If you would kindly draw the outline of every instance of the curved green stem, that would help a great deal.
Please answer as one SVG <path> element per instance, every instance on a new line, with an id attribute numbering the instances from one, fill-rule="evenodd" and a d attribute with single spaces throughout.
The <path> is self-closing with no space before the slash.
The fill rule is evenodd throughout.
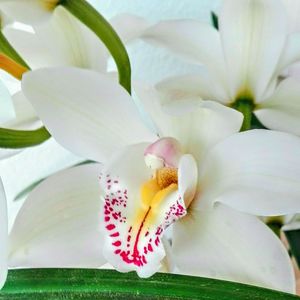
<path id="1" fill-rule="evenodd" d="M 87 1 L 83 0 L 61 0 L 60 3 L 64 7 L 77 18 L 88 27 L 100 38 L 107 48 L 111 54 L 116 63 L 118 69 L 119 77 L 119 83 L 131 94 L 131 70 L 130 61 L 126 50 L 121 40 L 115 31 L 112 27 L 97 10 L 94 9 Z"/>
<path id="2" fill-rule="evenodd" d="M 50 134 L 45 127 L 41 127 L 41 128 L 34 130 L 16 130 L 10 129 L 0 128 L 0 147 L 5 148 L 16 149 L 34 146 L 40 144 L 50 138 L 51 136 Z"/>

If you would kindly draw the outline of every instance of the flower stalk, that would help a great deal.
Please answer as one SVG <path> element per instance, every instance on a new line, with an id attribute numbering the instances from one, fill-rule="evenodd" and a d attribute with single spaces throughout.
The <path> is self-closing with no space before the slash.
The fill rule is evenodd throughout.
<path id="1" fill-rule="evenodd" d="M 243 114 L 244 118 L 242 126 L 240 131 L 246 131 L 251 129 L 252 118 L 252 114 L 254 107 L 254 105 L 252 99 L 240 97 L 232 106 L 232 107 Z"/>
<path id="2" fill-rule="evenodd" d="M 126 50 L 121 40 L 113 28 L 98 11 L 93 8 L 87 1 L 83 0 L 61 0 L 59 3 L 84 24 L 88 27 L 100 38 L 107 48 L 111 54 L 116 63 L 119 75 L 119 83 L 131 94 L 131 68 L 129 58 Z"/>

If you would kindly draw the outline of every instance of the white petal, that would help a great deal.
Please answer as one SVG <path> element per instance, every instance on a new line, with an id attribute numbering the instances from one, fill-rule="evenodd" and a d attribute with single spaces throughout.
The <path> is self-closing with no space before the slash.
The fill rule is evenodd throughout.
<path id="1" fill-rule="evenodd" d="M 285 42 L 286 34 L 286 17 L 283 6 L 279 0 L 229 0 L 223 2 L 223 6 L 219 17 L 221 34 L 225 56 L 227 61 L 228 71 L 228 76 L 231 81 L 232 93 L 236 96 L 251 96 L 256 99 L 260 99 L 271 79 L 277 64 Z"/>
<path id="2" fill-rule="evenodd" d="M 0 160 L 4 159 L 9 158 L 20 153 L 23 150 L 8 149 L 4 149 L 0 148 Z"/>
<path id="3" fill-rule="evenodd" d="M 172 186 L 170 190 L 160 198 L 156 200 L 154 198 L 161 192 L 165 193 L 165 190 L 158 191 L 154 186 L 155 179 L 151 180 L 151 170 L 147 168 L 144 162 L 144 151 L 147 145 L 143 144 L 128 147 L 117 155 L 112 161 L 107 164 L 101 175 L 100 183 L 101 187 L 103 204 L 102 215 L 103 224 L 102 226 L 105 238 L 104 254 L 108 261 L 120 272 L 136 271 L 140 277 L 148 277 L 158 271 L 161 265 L 161 261 L 165 255 L 164 245 L 160 242 L 165 229 L 173 222 L 184 215 L 186 211 L 183 198 L 192 190 L 187 191 L 191 186 L 190 182 L 184 182 L 185 186 L 182 188 L 183 194 L 178 193 L 177 186 Z M 145 195 L 145 183 L 147 186 L 147 192 Z M 151 184 L 151 189 L 148 191 L 149 183 Z M 185 170 L 179 170 L 183 175 Z M 196 181 L 192 178 L 190 181 Z"/>
<path id="4" fill-rule="evenodd" d="M 262 216 L 275 215 L 282 215 L 292 213 L 300 212 L 300 204 L 299 200 L 300 190 L 300 139 L 296 136 L 280 132 L 265 130 L 253 130 L 233 135 L 215 146 L 206 158 L 201 171 L 199 186 L 199 192 L 197 200 L 192 203 L 196 207 L 200 209 L 211 207 L 213 202 L 221 202 L 230 206 L 238 210 Z"/>
<path id="5" fill-rule="evenodd" d="M 101 72 L 105 72 L 107 68 L 108 53 L 104 45 L 95 34 L 61 6 L 59 6 L 54 12 L 50 22 L 45 24 L 44 26 L 37 26 L 35 29 L 37 40 L 47 48 L 48 54 L 57 57 L 55 66 L 64 66 L 66 65 L 95 70 Z"/>
<path id="6" fill-rule="evenodd" d="M 267 128 L 289 132 L 300 136 L 300 79 L 295 79 L 290 77 L 281 82 L 274 94 L 259 105 L 259 108 L 255 111 L 255 115 L 257 116 L 261 123 L 265 125 Z"/>
<path id="7" fill-rule="evenodd" d="M 180 195 L 183 195 L 185 202 L 186 207 L 187 207 L 191 204 L 190 203 L 194 197 L 196 192 L 196 188 L 198 183 L 198 171 L 197 164 L 195 160 L 192 155 L 188 154 L 184 155 L 183 155 L 180 161 L 178 168 L 178 186 Z"/>
<path id="8" fill-rule="evenodd" d="M 246 214 L 240 213 L 223 205 L 219 205 L 209 212 L 190 211 L 188 216 L 174 224 L 173 233 L 174 233 L 173 246 L 173 250 L 174 260 L 180 273 L 198 276 L 202 276 L 240 282 L 260 286 L 292 293 L 295 293 L 295 281 L 293 271 L 288 254 L 281 242 L 266 225 L 257 218 Z"/>
<path id="9" fill-rule="evenodd" d="M 127 44 L 133 41 L 141 36 L 144 32 L 150 25 L 148 21 L 145 19 L 141 17 L 134 15 L 126 13 L 121 14 L 117 15 L 109 20 L 109 22 L 116 31 L 123 42 Z"/>
<path id="10" fill-rule="evenodd" d="M 32 33 L 7 27 L 4 31 L 5 36 L 30 66 L 33 69 L 52 66 L 73 66 L 82 68 L 91 69 L 102 72 L 105 72 L 107 68 L 108 53 L 103 44 L 96 35 L 62 7 L 58 7 L 54 12 L 50 21 L 35 27 L 35 33 Z"/>
<path id="11" fill-rule="evenodd" d="M 4 123 L 2 127 L 8 128 L 24 130 L 31 130 L 36 129 L 42 126 L 41 122 L 38 118 L 32 106 L 25 97 L 22 92 L 17 92 L 12 98 L 15 110 L 16 117 L 8 122 Z"/>
<path id="12" fill-rule="evenodd" d="M 227 86 L 227 77 L 225 68 L 225 64 L 219 32 L 210 25 L 192 20 L 171 20 L 160 22 L 146 30 L 142 36 L 144 40 L 153 44 L 169 49 L 176 54 L 182 57 L 187 61 L 199 64 L 204 64 L 207 68 L 213 78 L 223 86 L 225 91 Z"/>
<path id="13" fill-rule="evenodd" d="M 38 24 L 47 21 L 50 17 L 52 12 L 59 1 L 57 0 L 25 0 L 27 1 L 21 0 L 0 0 L 0 8 L 3 12 L 16 21 L 21 22 L 27 24 Z"/>
<path id="14" fill-rule="evenodd" d="M 289 25 L 289 31 L 292 32 L 300 31 L 300 22 L 299 18 L 300 12 L 300 1 L 296 0 L 284 0 L 282 1 L 286 8 L 288 13 Z"/>
<path id="15" fill-rule="evenodd" d="M 7 206 L 6 199 L 3 185 L 1 179 L 0 180 L 0 213 L 1 211 L 0 220 L 0 246 L 1 244 L 0 253 L 0 289 L 2 288 L 6 280 L 7 274 L 7 251 L 8 229 L 7 208 Z"/>
<path id="16" fill-rule="evenodd" d="M 285 68 L 298 61 L 300 61 L 300 32 L 298 33 L 294 33 L 289 35 L 285 46 L 282 54 L 280 58 L 278 69 L 278 72 L 282 72 Z"/>
<path id="17" fill-rule="evenodd" d="M 176 138 L 181 143 L 184 152 L 192 154 L 196 159 L 199 164 L 207 151 L 217 143 L 234 133 L 239 132 L 242 123 L 243 117 L 239 112 L 213 101 L 197 101 L 178 101 L 163 107 L 168 124 L 162 128 L 163 136 L 170 136 Z"/>
<path id="18" fill-rule="evenodd" d="M 25 95 L 32 104 L 43 122 L 56 140 L 68 149 L 78 155 L 98 161 L 102 161 L 102 159 L 109 155 L 115 150 L 120 148 L 125 145 L 137 142 L 151 140 L 154 136 L 144 127 L 134 103 L 125 90 L 113 81 L 100 73 L 72 68 L 56 68 L 54 69 L 42 69 L 32 72 L 27 73 L 23 78 L 22 83 L 22 88 Z"/>
<path id="19" fill-rule="evenodd" d="M 10 43 L 17 51 L 26 62 L 31 68 L 31 69 L 35 69 L 48 66 L 52 66 L 56 64 L 62 64 L 61 60 L 56 56 L 56 52 L 50 54 L 45 44 L 38 39 L 36 34 L 22 30 L 9 27 L 5 27 L 3 31 L 4 34 Z"/>
<path id="20" fill-rule="evenodd" d="M 4 123 L 14 118 L 15 117 L 15 113 L 12 101 L 10 94 L 8 90 L 2 81 L 0 79 L 0 108 L 1 106 L 0 113 L 0 126 L 3 126 L 3 122 Z"/>
<path id="21" fill-rule="evenodd" d="M 163 97 L 153 88 L 144 84 L 135 85 L 135 90 L 137 94 L 139 103 L 152 121 L 160 137 L 172 137 L 177 139 L 183 147 L 184 152 L 192 154 L 199 163 L 201 161 L 205 152 L 218 142 L 232 134 L 240 130 L 243 119 L 242 114 L 232 109 L 213 101 L 203 101 L 196 99 L 183 98 L 179 100 L 170 101 L 169 97 Z"/>
<path id="22" fill-rule="evenodd" d="M 155 86 L 163 98 L 169 99 L 171 101 L 183 99 L 194 99 L 213 100 L 225 103 L 229 100 L 225 92 L 211 77 L 207 71 L 203 68 L 201 73 L 197 74 L 183 75 L 169 78 L 162 81 Z"/>
<path id="23" fill-rule="evenodd" d="M 9 267 L 98 267 L 102 265 L 106 262 L 102 255 L 103 238 L 99 231 L 100 191 L 99 189 L 98 178 L 101 168 L 99 164 L 91 164 L 68 169 L 50 177 L 41 184 L 29 195 L 18 214 L 9 237 Z"/>

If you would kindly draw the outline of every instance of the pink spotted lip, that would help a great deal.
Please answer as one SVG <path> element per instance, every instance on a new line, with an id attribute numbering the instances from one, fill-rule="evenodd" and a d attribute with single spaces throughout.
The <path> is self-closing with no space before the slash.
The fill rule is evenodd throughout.
<path id="1" fill-rule="evenodd" d="M 152 269 L 151 264 L 161 260 L 164 257 L 158 258 L 154 256 L 160 256 L 164 251 L 161 242 L 161 238 L 166 228 L 171 224 L 186 214 L 186 210 L 183 202 L 181 198 L 178 194 L 176 200 L 172 200 L 167 206 L 163 208 L 163 213 L 158 222 L 149 226 L 148 217 L 152 209 L 151 205 L 146 211 L 140 224 L 134 224 L 133 218 L 127 218 L 133 214 L 129 210 L 128 200 L 130 201 L 127 189 L 122 187 L 118 178 L 114 178 L 108 174 L 100 174 L 101 189 L 105 191 L 102 196 L 103 204 L 102 216 L 104 223 L 104 227 L 106 238 L 106 242 L 105 251 L 109 251 L 109 262 L 117 268 L 121 264 L 127 265 L 119 269 L 122 270 L 136 270 L 137 272 L 148 267 Z"/>

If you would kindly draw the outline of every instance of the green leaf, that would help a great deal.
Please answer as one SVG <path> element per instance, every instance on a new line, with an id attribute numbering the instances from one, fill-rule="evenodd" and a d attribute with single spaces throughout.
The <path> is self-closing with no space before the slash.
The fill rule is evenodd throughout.
<path id="1" fill-rule="evenodd" d="M 219 20 L 217 15 L 212 11 L 211 14 L 211 20 L 213 25 L 215 29 L 219 30 Z"/>
<path id="2" fill-rule="evenodd" d="M 34 130 L 16 130 L 10 129 L 0 128 L 0 148 L 5 148 L 16 149 L 34 146 L 42 143 L 51 137 L 50 133 L 49 133 L 45 127 L 41 127 L 41 128 Z"/>
<path id="3" fill-rule="evenodd" d="M 8 274 L 8 279 L 4 287 L 0 293 L 0 299 L 20 299 L 24 300 L 53 299 L 82 299 L 86 300 L 103 299 L 175 299 L 234 300 L 238 299 L 249 300 L 287 300 L 300 299 L 299 297 L 284 293 L 242 284 L 224 281 L 204 278 L 159 273 L 148 279 L 141 279 L 134 273 L 119 273 L 113 270 L 75 269 L 28 269 L 26 270 L 11 270 Z"/>
<path id="4" fill-rule="evenodd" d="M 61 0 L 60 3 L 63 6 L 83 23 L 88 27 L 100 38 L 107 48 L 111 54 L 115 61 L 118 69 L 119 77 L 119 83 L 131 94 L 131 68 L 129 58 L 126 49 L 121 40 L 113 28 L 98 11 L 93 8 L 87 1 L 83 0 Z"/>

